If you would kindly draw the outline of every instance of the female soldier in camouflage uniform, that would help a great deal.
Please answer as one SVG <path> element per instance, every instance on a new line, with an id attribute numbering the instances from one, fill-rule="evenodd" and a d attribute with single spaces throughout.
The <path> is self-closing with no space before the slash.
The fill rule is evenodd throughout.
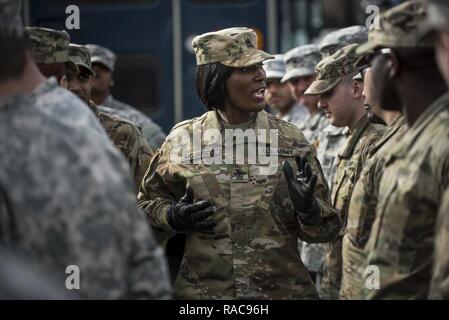
<path id="1" fill-rule="evenodd" d="M 329 204 L 328 188 L 312 149 L 300 131 L 294 126 L 264 112 L 265 74 L 262 68 L 262 62 L 273 57 L 256 48 L 257 38 L 253 30 L 245 28 L 232 28 L 198 36 L 193 41 L 198 63 L 197 76 L 198 94 L 209 111 L 200 117 L 180 123 L 171 132 L 152 160 L 139 194 L 139 204 L 146 212 L 153 226 L 165 240 L 177 233 L 185 233 L 187 238 L 183 260 L 175 284 L 175 298 L 186 299 L 313 299 L 319 297 L 298 252 L 297 237 L 309 242 L 327 242 L 333 240 L 340 228 L 339 218 Z M 258 160 L 250 163 L 251 149 L 258 144 Z M 261 156 L 275 157 L 275 164 L 270 169 Z M 179 162 L 176 155 L 179 150 L 191 150 Z M 200 137 L 201 150 L 195 149 L 195 136 Z M 237 159 L 244 154 L 248 155 L 248 161 L 242 164 Z M 276 134 L 277 142 L 273 146 L 272 131 Z M 232 149 L 242 147 L 241 152 L 227 152 Z M 213 157 L 213 161 L 204 160 L 205 155 Z M 247 137 L 247 141 L 238 134 L 239 130 Z M 252 129 L 256 134 L 250 138 Z M 229 132 L 233 132 L 228 140 Z"/>

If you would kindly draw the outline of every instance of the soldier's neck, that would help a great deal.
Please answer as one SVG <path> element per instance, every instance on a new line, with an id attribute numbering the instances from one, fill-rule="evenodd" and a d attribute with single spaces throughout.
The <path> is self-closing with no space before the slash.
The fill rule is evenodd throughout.
<path id="1" fill-rule="evenodd" d="M 389 126 L 391 126 L 396 119 L 400 116 L 401 116 L 401 112 L 393 111 L 384 111 L 384 113 L 382 115 L 382 120 Z"/>
<path id="2" fill-rule="evenodd" d="M 279 109 L 277 115 L 280 118 L 282 118 L 290 113 L 293 108 L 295 107 L 296 103 L 294 100 L 293 102 L 289 104 L 289 105 L 282 109 Z"/>
<path id="3" fill-rule="evenodd" d="M 39 70 L 35 64 L 32 60 L 28 53 L 27 54 L 24 72 L 20 77 L 4 82 L 0 83 L 0 97 L 10 96 L 24 94 L 29 94 L 37 87 L 41 84 L 46 83 L 46 78 L 41 74 Z"/>
<path id="4" fill-rule="evenodd" d="M 233 125 L 243 124 L 248 122 L 256 118 L 258 113 L 254 112 L 249 112 L 225 105 L 224 110 L 219 113 L 223 121 L 228 124 Z"/>
<path id="5" fill-rule="evenodd" d="M 109 95 L 110 93 L 109 91 L 103 92 L 96 92 L 92 91 L 91 100 L 95 102 L 95 104 L 100 105 L 102 105 Z"/>

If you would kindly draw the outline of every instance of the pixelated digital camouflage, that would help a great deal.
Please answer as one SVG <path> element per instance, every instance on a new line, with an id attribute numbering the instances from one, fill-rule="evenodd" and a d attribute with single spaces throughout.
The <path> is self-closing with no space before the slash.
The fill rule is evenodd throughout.
<path id="1" fill-rule="evenodd" d="M 64 95 L 65 90 L 58 87 L 51 81 L 40 86 L 29 95 L 0 98 L 0 150 L 1 154 L 0 187 L 0 244 L 18 251 L 43 265 L 56 279 L 63 278 L 56 289 L 66 290 L 67 266 L 78 266 L 80 273 L 80 288 L 77 292 L 81 298 L 95 299 L 146 298 L 160 299 L 170 297 L 170 288 L 168 275 L 163 253 L 154 240 L 141 211 L 136 207 L 135 198 L 126 162 L 105 135 L 89 129 L 89 118 L 77 118 L 74 125 L 58 114 L 47 111 L 67 107 L 76 107 L 79 100 L 72 95 Z"/>
<path id="2" fill-rule="evenodd" d="M 20 16 L 20 1 L 14 0 L 0 0 L 0 22 L 1 20 L 0 29 L 0 36 L 5 38 L 7 37 L 11 37 L 22 38 L 24 29 Z"/>
<path id="3" fill-rule="evenodd" d="M 385 162 L 385 167 L 380 184 L 378 202 L 376 208 L 376 217 L 366 248 L 368 254 L 367 265 L 378 267 L 380 272 L 380 290 L 369 290 L 364 287 L 363 296 L 369 299 L 426 299 L 429 293 L 432 269 L 432 258 L 434 251 L 435 231 L 438 212 L 442 195 L 449 185 L 449 94 L 445 94 L 431 105 L 425 111 L 407 131 L 398 144 L 389 152 Z"/>
<path id="4" fill-rule="evenodd" d="M 371 124 L 365 115 L 359 122 L 348 138 L 346 144 L 343 149 L 339 151 L 337 163 L 337 168 L 334 183 L 332 190 L 332 204 L 339 214 L 342 225 L 341 231 L 335 241 L 327 245 L 325 267 L 325 271 L 321 291 L 322 297 L 329 299 L 338 299 L 341 284 L 342 270 L 342 239 L 346 231 L 348 210 L 351 196 L 355 185 L 365 164 L 371 149 L 382 134 L 383 127 Z"/>
<path id="5" fill-rule="evenodd" d="M 364 249 L 369 237 L 372 225 L 375 218 L 377 201 L 378 201 L 380 181 L 383 173 L 385 160 L 389 150 L 395 146 L 405 133 L 407 128 L 404 116 L 399 116 L 386 130 L 384 134 L 374 145 L 371 149 L 368 155 L 369 159 L 363 169 L 358 180 L 355 185 L 351 198 L 348 213 L 348 220 L 345 233 L 343 238 L 342 271 L 342 281 L 340 293 L 340 299 L 353 299 L 357 298 L 364 285 L 363 278 L 366 267 L 366 257 Z"/>
<path id="6" fill-rule="evenodd" d="M 136 108 L 115 99 L 112 95 L 109 95 L 99 108 L 100 111 L 128 120 L 132 122 L 138 127 L 142 130 L 142 132 L 145 137 L 148 144 L 153 151 L 159 148 L 165 140 L 166 136 L 162 128 L 149 117 Z"/>
<path id="7" fill-rule="evenodd" d="M 261 63 L 266 60 L 275 58 L 273 56 L 257 48 L 257 34 L 251 29 L 243 27 L 236 27 L 221 30 L 216 32 L 206 33 L 195 37 L 192 42 L 192 46 L 196 53 L 197 65 L 202 65 L 219 62 L 225 66 L 239 68 L 245 67 Z"/>
<path id="8" fill-rule="evenodd" d="M 304 105 L 300 104 L 295 104 L 289 111 L 289 112 L 279 118 L 294 125 L 299 128 L 303 126 L 305 121 L 309 118 L 310 114 L 308 110 Z"/>
<path id="9" fill-rule="evenodd" d="M 145 174 L 149 166 L 151 158 L 154 153 L 148 145 L 140 130 L 131 122 L 129 121 L 100 111 L 93 101 L 90 101 L 90 108 L 94 111 L 109 137 L 116 147 L 121 151 L 128 161 L 130 166 L 131 172 L 136 190 L 138 190 Z"/>
<path id="10" fill-rule="evenodd" d="M 83 67 L 90 72 L 92 76 L 95 76 L 95 73 L 91 65 L 91 61 L 88 49 L 84 46 L 70 43 L 69 48 L 69 59 L 73 62 L 79 67 Z"/>
<path id="11" fill-rule="evenodd" d="M 426 9 L 423 1 L 408 1 L 392 8 L 380 15 L 378 26 L 374 23 L 368 34 L 368 42 L 361 45 L 355 50 L 358 55 L 362 55 L 374 51 L 375 49 L 385 47 L 390 48 L 413 47 L 432 47 L 434 43 L 432 39 L 422 37 L 423 29 L 425 28 L 426 14 Z"/>
<path id="12" fill-rule="evenodd" d="M 352 27 L 343 28 L 329 33 L 320 41 L 319 45 L 319 49 L 321 54 L 323 58 L 329 56 L 333 54 L 338 50 L 348 45 L 356 43 L 357 44 L 361 44 L 367 42 L 368 38 L 368 29 L 363 26 L 350 26 Z"/>
<path id="13" fill-rule="evenodd" d="M 355 44 L 351 44 L 340 49 L 332 55 L 321 60 L 319 64 L 316 67 L 317 75 L 316 79 L 305 92 L 306 95 L 317 95 L 325 93 L 333 89 L 345 76 L 356 72 L 357 70 L 355 64 L 359 58 L 355 53 L 355 48 L 359 45 Z"/>
<path id="14" fill-rule="evenodd" d="M 266 78 L 269 79 L 281 79 L 285 76 L 286 72 L 286 67 L 284 59 L 284 55 L 280 54 L 273 56 L 275 57 L 274 59 L 266 60 L 263 65 L 264 70 L 266 74 Z"/>
<path id="15" fill-rule="evenodd" d="M 312 44 L 300 46 L 289 51 L 285 54 L 284 59 L 287 69 L 286 75 L 282 78 L 282 82 L 284 83 L 294 78 L 313 75 L 315 74 L 315 68 L 318 63 L 321 59 L 321 55 L 317 46 Z"/>
<path id="16" fill-rule="evenodd" d="M 85 46 L 89 51 L 91 59 L 91 64 L 97 63 L 101 64 L 107 68 L 112 72 L 114 72 L 115 68 L 115 63 L 117 58 L 114 52 L 107 48 L 96 44 L 86 44 Z"/>
<path id="17" fill-rule="evenodd" d="M 435 252 L 433 258 L 433 274 L 429 296 L 430 299 L 442 299 L 446 300 L 449 299 L 449 256 L 447 248 L 447 244 L 449 240 L 449 190 L 447 190 L 441 200 L 441 205 L 437 222 L 437 226 L 435 238 Z"/>
<path id="18" fill-rule="evenodd" d="M 196 200 L 207 200 L 213 202 L 217 210 L 212 217 L 217 223 L 211 234 L 192 232 L 186 234 L 187 240 L 183 259 L 175 285 L 174 296 L 183 299 L 317 299 L 318 295 L 298 252 L 298 238 L 311 242 L 323 242 L 332 241 L 341 228 L 338 216 L 328 203 L 328 189 L 312 149 L 298 128 L 264 112 L 260 112 L 247 127 L 260 130 L 279 129 L 279 143 L 277 151 L 273 150 L 278 156 L 279 161 L 276 174 L 268 176 L 260 174 L 261 164 L 178 164 L 170 161 L 169 156 L 175 146 L 180 145 L 179 138 L 185 132 L 191 137 L 195 128 L 203 133 L 208 129 L 218 129 L 224 137 L 225 125 L 217 111 L 210 111 L 200 117 L 180 123 L 172 131 L 153 159 L 138 196 L 140 206 L 145 210 L 154 228 L 159 231 L 162 240 L 175 234 L 167 221 L 167 209 L 182 197 L 188 184 L 193 188 Z M 288 196 L 288 189 L 281 167 L 283 161 L 288 161 L 297 169 L 295 158 L 298 154 L 306 156 L 318 178 L 315 194 L 321 208 L 321 222 L 313 226 L 300 225 L 294 213 L 293 205 Z M 243 142 L 246 150 L 253 144 L 269 142 L 260 136 L 255 140 Z M 198 156 L 193 151 L 188 157 L 193 160 Z M 222 141 L 217 141 L 219 149 L 223 146 Z"/>

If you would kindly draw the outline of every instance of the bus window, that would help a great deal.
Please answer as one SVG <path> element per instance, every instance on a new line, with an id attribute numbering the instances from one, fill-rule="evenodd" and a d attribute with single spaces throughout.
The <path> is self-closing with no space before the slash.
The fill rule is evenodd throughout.
<path id="1" fill-rule="evenodd" d="M 114 97 L 139 109 L 146 114 L 156 112 L 160 106 L 160 63 L 158 58 L 152 55 L 141 53 L 136 54 L 118 54 L 118 57 L 114 74 L 114 86 L 112 90 Z"/>

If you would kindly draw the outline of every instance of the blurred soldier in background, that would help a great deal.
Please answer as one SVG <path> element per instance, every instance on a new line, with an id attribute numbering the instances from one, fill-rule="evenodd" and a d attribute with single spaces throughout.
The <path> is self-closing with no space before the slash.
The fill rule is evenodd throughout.
<path id="1" fill-rule="evenodd" d="M 66 277 L 67 266 L 79 267 L 80 286 L 77 292 L 82 298 L 97 299 L 132 298 L 168 298 L 170 289 L 165 262 L 162 252 L 155 242 L 145 220 L 135 204 L 135 198 L 126 163 L 105 135 L 88 129 L 89 124 L 88 117 L 81 123 L 81 118 L 75 119 L 77 126 L 62 118 L 60 113 L 47 112 L 59 107 L 76 109 L 79 99 L 56 85 L 54 79 L 47 80 L 39 71 L 26 48 L 19 16 L 19 2 L 15 0 L 0 0 L 0 61 L 8 61 L 0 65 L 0 179 L 0 244 L 41 264 L 42 269 L 53 271 L 55 279 Z M 66 281 L 57 283 L 56 291 L 66 290 Z"/>
<path id="2" fill-rule="evenodd" d="M 161 128 L 149 117 L 137 109 L 129 105 L 115 99 L 110 92 L 110 88 L 114 85 L 113 74 L 115 69 L 116 55 L 110 50 L 101 46 L 93 44 L 86 44 L 90 54 L 92 67 L 96 75 L 92 82 L 92 101 L 99 106 L 100 111 L 111 114 L 130 121 L 134 123 L 141 128 L 144 135 L 150 147 L 155 151 L 165 141 L 165 135 Z"/>
<path id="3" fill-rule="evenodd" d="M 438 211 L 443 193 L 449 184 L 449 146 L 448 142 L 449 130 L 449 97 L 445 93 L 447 88 L 438 70 L 435 60 L 433 42 L 428 39 L 420 39 L 426 17 L 426 13 L 423 3 L 418 1 L 410 1 L 393 8 L 380 16 L 380 28 L 370 33 L 369 41 L 357 49 L 358 54 L 373 53 L 375 57 L 372 63 L 372 76 L 376 81 L 380 104 L 384 109 L 401 105 L 408 129 L 399 142 L 388 152 L 379 188 L 379 193 L 375 220 L 366 248 L 368 254 L 366 264 L 378 268 L 380 279 L 376 280 L 380 290 L 365 287 L 362 293 L 363 297 L 370 299 L 426 299 L 429 293 L 435 230 Z M 364 280 L 368 281 L 371 274 L 366 274 Z"/>
<path id="4" fill-rule="evenodd" d="M 314 96 L 306 96 L 304 93 L 316 77 L 315 68 L 321 58 L 318 47 L 314 45 L 304 45 L 293 49 L 286 53 L 285 58 L 289 70 L 282 80 L 284 83 L 288 83 L 292 92 L 297 102 L 306 107 L 308 111 L 308 116 L 302 122 L 294 123 L 302 131 L 306 138 L 314 148 L 316 150 L 320 143 L 320 138 L 322 131 L 329 123 L 323 111 L 318 108 L 318 98 Z"/>
<path id="5" fill-rule="evenodd" d="M 365 43 L 368 39 L 368 31 L 366 27 L 362 26 L 350 26 L 352 27 L 343 28 L 329 33 L 320 41 L 319 46 L 320 53 L 321 53 L 323 58 L 327 57 L 333 54 L 338 50 L 346 46 L 354 43 L 359 44 Z"/>
<path id="6" fill-rule="evenodd" d="M 68 89 L 78 96 L 90 107 L 97 117 L 115 146 L 122 152 L 129 162 L 132 176 L 134 179 L 136 190 L 138 190 L 153 154 L 146 141 L 138 128 L 131 122 L 106 113 L 99 110 L 95 103 L 91 99 L 92 78 L 96 76 L 92 68 L 89 52 L 86 47 L 70 43 L 69 54 L 70 59 L 75 62 L 79 70 L 78 74 L 69 71 L 67 75 L 68 85 Z"/>
<path id="7" fill-rule="evenodd" d="M 317 78 L 304 94 L 320 96 L 320 106 L 325 110 L 333 125 L 339 127 L 349 127 L 350 135 L 345 147 L 338 154 L 337 171 L 332 194 L 333 205 L 339 212 L 343 227 L 340 234 L 336 240 L 330 244 L 326 256 L 325 275 L 321 289 L 322 297 L 329 299 L 337 299 L 339 295 L 342 270 L 342 239 L 346 226 L 349 201 L 355 183 L 365 162 L 369 148 L 378 137 L 380 129 L 369 123 L 363 105 L 363 83 L 352 79 L 358 72 L 354 65 L 358 58 L 354 52 L 356 44 L 352 44 L 339 50 L 331 56 L 323 59 L 316 68 L 318 74 Z"/>
<path id="8" fill-rule="evenodd" d="M 268 60 L 264 62 L 264 69 L 266 73 L 267 81 L 267 89 L 265 99 L 268 106 L 275 112 L 277 117 L 283 120 L 294 124 L 294 122 L 299 120 L 302 116 L 300 112 L 301 108 L 297 105 L 288 85 L 285 83 L 281 83 L 281 79 L 286 75 L 286 68 L 283 55 L 275 55 L 275 59 Z"/>

